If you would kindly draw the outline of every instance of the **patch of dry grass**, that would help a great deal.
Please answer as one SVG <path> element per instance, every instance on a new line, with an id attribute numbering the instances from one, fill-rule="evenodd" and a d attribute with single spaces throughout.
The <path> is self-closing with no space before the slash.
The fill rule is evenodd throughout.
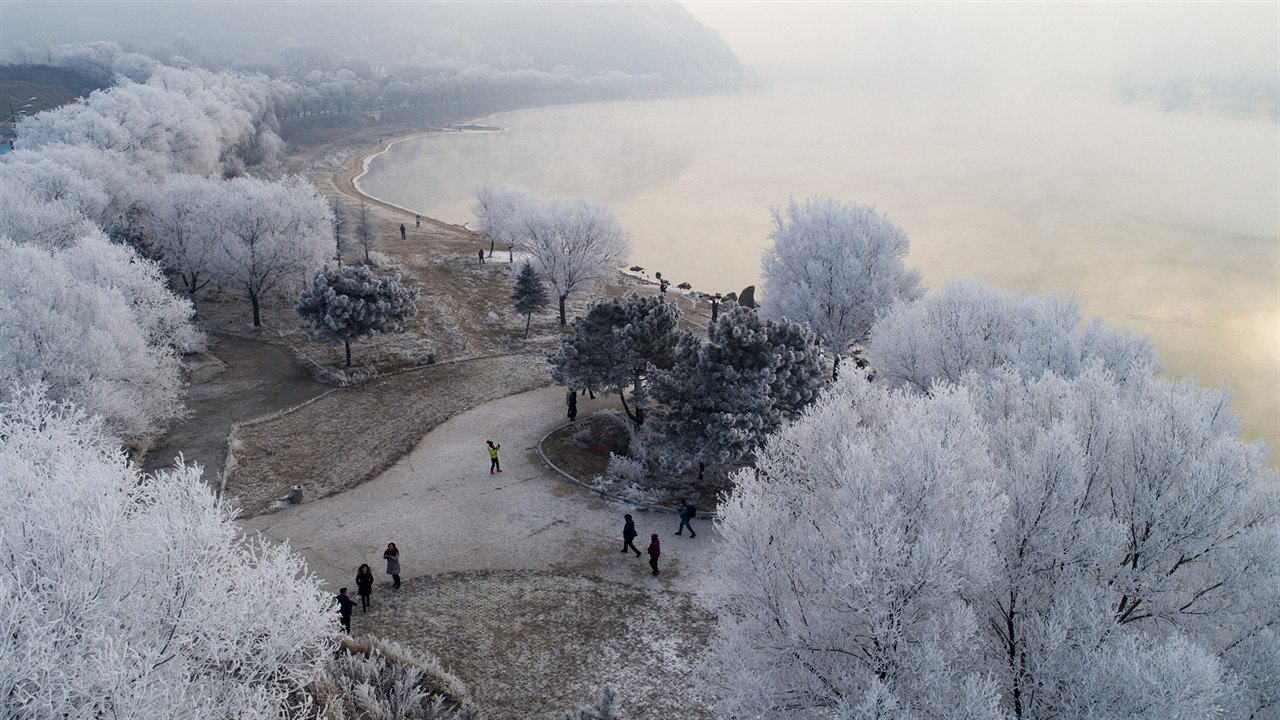
<path id="1" fill-rule="evenodd" d="M 415 650 L 449 659 L 449 671 L 471 686 L 473 698 L 489 718 L 561 718 L 570 709 L 594 702 L 605 684 L 617 689 L 619 718 L 645 720 L 664 718 L 697 720 L 713 718 L 709 700 L 698 686 L 696 672 L 715 630 L 715 618 L 687 594 L 634 587 L 583 576 L 514 571 L 483 573 L 458 573 L 410 580 L 397 591 L 378 587 L 370 613 L 353 616 L 352 631 L 386 637 Z"/>

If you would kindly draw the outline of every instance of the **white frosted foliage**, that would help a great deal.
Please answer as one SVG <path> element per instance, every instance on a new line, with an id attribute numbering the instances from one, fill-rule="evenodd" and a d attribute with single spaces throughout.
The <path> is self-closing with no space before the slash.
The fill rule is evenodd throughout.
<path id="1" fill-rule="evenodd" d="M 0 652 L 6 671 L 0 674 L 0 717 L 227 718 L 283 718 L 292 693 L 312 679 L 328 651 L 335 626 L 331 597 L 320 592 L 311 577 L 297 577 L 303 563 L 286 548 L 238 537 L 228 509 L 216 501 L 193 466 L 143 477 L 123 456 L 113 440 L 75 410 L 46 401 L 36 391 L 24 390 L 0 407 Z"/>

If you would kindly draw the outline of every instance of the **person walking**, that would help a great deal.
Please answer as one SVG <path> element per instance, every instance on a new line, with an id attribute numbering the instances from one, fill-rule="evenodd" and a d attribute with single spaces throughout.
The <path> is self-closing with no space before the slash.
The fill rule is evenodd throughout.
<path id="1" fill-rule="evenodd" d="M 492 440 L 488 440 L 487 443 L 488 447 L 487 448 L 491 461 L 490 473 L 494 475 L 494 472 L 502 472 L 499 462 L 498 456 L 498 452 L 500 449 L 500 445 L 495 444 Z"/>
<path id="2" fill-rule="evenodd" d="M 421 219 L 420 215 L 415 215 L 415 227 L 420 227 L 420 223 Z"/>
<path id="3" fill-rule="evenodd" d="M 355 603 L 347 594 L 347 587 L 340 588 L 336 599 L 339 609 L 341 624 L 347 634 L 351 634 L 350 620 Z"/>
<path id="4" fill-rule="evenodd" d="M 386 561 L 386 573 L 392 577 L 393 583 L 393 589 L 397 589 L 401 586 L 400 577 L 399 551 L 394 542 L 388 544 L 383 556 Z"/>
<path id="5" fill-rule="evenodd" d="M 691 526 L 690 520 L 696 516 L 696 508 L 683 499 L 681 501 L 681 507 L 679 512 L 680 522 L 679 528 L 676 535 L 682 535 L 682 532 L 686 527 L 690 530 L 690 538 L 697 537 Z"/>
<path id="6" fill-rule="evenodd" d="M 368 564 L 362 564 L 358 569 L 356 577 L 356 582 L 358 594 L 361 598 L 362 613 L 367 611 L 374 581 L 374 577 Z"/>
<path id="7" fill-rule="evenodd" d="M 406 229 L 405 225 L 401 222 L 399 229 L 400 229 L 400 233 L 402 237 L 402 241 L 406 239 Z"/>
<path id="8" fill-rule="evenodd" d="M 569 420 L 573 422 L 576 418 L 577 410 L 577 394 L 575 390 L 569 389 L 566 397 L 566 401 L 568 408 L 567 415 Z"/>
<path id="9" fill-rule="evenodd" d="M 480 264 L 484 264 L 484 259 L 485 257 L 483 248 L 481 248 L 478 252 L 479 262 Z"/>
<path id="10" fill-rule="evenodd" d="M 632 516 L 626 513 L 623 532 L 624 544 L 621 552 L 626 553 L 629 549 L 635 552 L 636 557 L 641 557 L 641 552 L 636 547 L 633 542 L 637 534 Z"/>
<path id="11" fill-rule="evenodd" d="M 651 541 L 647 549 L 649 557 L 649 564 L 652 569 L 652 575 L 659 575 L 658 564 L 658 560 L 661 554 L 660 543 L 657 533 L 651 534 Z"/>

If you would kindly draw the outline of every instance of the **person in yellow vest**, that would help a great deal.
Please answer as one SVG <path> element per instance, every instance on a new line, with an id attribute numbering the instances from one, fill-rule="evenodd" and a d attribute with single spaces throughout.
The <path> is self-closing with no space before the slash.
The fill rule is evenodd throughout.
<path id="1" fill-rule="evenodd" d="M 498 453 L 500 446 L 489 440 L 487 442 L 489 455 L 491 459 L 491 464 L 490 473 L 498 472 L 502 472 L 499 464 Z"/>

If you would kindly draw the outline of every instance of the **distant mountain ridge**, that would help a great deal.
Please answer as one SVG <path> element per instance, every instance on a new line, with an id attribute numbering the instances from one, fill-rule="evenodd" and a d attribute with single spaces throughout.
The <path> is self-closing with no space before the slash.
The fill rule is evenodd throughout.
<path id="1" fill-rule="evenodd" d="M 147 54 L 162 47 L 206 66 L 228 64 L 280 65 L 285 48 L 312 47 L 335 59 L 356 56 L 383 67 L 448 64 L 488 66 L 505 70 L 569 71 L 578 76 L 606 74 L 659 75 L 673 81 L 707 78 L 740 79 L 748 76 L 738 59 L 714 30 L 698 22 L 681 4 L 664 2 L 443 2 L 404 3 L 363 1 L 337 3 L 255 2 L 135 2 L 83 3 L 50 1 L 40 2 L 6 1 L 3 47 L 9 61 L 40 63 L 40 45 L 113 41 Z"/>

